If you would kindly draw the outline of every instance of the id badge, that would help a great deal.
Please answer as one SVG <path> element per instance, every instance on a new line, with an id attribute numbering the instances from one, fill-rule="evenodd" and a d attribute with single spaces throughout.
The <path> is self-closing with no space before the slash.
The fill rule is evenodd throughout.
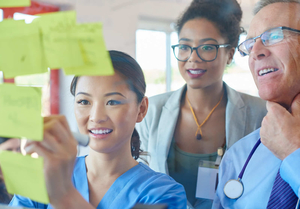
<path id="1" fill-rule="evenodd" d="M 215 162 L 207 161 L 202 161 L 202 159 L 199 163 L 197 179 L 196 196 L 198 198 L 210 199 L 213 200 L 215 196 L 216 190 L 218 183 L 218 166 L 215 165 Z"/>

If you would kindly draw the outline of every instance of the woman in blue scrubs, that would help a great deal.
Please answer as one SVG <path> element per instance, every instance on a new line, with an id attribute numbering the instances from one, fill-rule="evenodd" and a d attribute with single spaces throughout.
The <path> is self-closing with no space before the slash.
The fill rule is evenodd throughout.
<path id="1" fill-rule="evenodd" d="M 77 143 L 74 139 L 64 116 L 53 116 L 44 118 L 44 140 L 40 142 L 31 142 L 26 148 L 28 153 L 36 152 L 44 158 L 46 184 L 50 202 L 48 206 L 20 196 L 14 196 L 10 204 L 12 206 L 22 206 L 31 208 L 131 208 L 137 204 L 166 204 L 169 208 L 186 209 L 186 196 L 183 186 L 177 183 L 170 177 L 165 174 L 155 172 L 145 165 L 136 161 L 141 153 L 139 136 L 134 127 L 136 123 L 141 122 L 147 113 L 148 99 L 144 95 L 146 87 L 143 73 L 137 62 L 127 54 L 117 51 L 109 51 L 116 74 L 110 76 L 83 76 L 74 78 L 70 89 L 75 98 L 74 106 L 75 114 L 79 130 L 83 134 L 87 134 L 90 138 L 90 151 L 89 155 L 76 158 L 76 147 Z"/>

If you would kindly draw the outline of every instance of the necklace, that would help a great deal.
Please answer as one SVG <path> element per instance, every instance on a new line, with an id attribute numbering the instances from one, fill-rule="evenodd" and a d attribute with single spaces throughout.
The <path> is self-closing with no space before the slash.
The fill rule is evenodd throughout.
<path id="1" fill-rule="evenodd" d="M 219 101 L 213 108 L 208 115 L 200 125 L 199 124 L 197 120 L 196 116 L 192 107 L 188 98 L 187 99 L 190 109 L 193 115 L 195 121 L 197 125 L 197 127 L 198 127 L 195 135 L 197 140 L 201 140 L 202 138 L 202 133 L 201 128 L 209 118 L 213 112 L 218 106 L 221 102 L 224 94 L 224 91 Z"/>

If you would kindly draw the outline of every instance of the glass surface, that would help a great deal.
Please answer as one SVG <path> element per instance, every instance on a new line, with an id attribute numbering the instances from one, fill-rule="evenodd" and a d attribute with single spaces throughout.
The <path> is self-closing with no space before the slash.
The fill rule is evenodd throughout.
<path id="1" fill-rule="evenodd" d="M 166 33 L 160 31 L 142 30 L 140 29 L 136 31 L 136 58 L 138 62 L 142 68 L 145 76 L 147 87 L 146 96 L 151 96 L 166 92 Z"/>

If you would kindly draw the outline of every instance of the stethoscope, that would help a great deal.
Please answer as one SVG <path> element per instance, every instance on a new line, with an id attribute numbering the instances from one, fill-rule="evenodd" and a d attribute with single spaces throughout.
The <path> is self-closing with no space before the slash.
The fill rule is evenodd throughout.
<path id="1" fill-rule="evenodd" d="M 254 146 L 251 151 L 237 179 L 232 179 L 228 181 L 227 182 L 224 187 L 224 193 L 228 198 L 233 199 L 237 199 L 243 194 L 244 188 L 242 181 L 242 178 L 246 168 L 248 164 L 254 153 L 260 144 L 261 142 L 261 140 L 259 139 Z"/>
<path id="2" fill-rule="evenodd" d="M 243 194 L 244 188 L 242 181 L 242 178 L 246 168 L 248 164 L 254 153 L 260 144 L 261 143 L 261 139 L 259 137 L 259 139 L 254 146 L 251 151 L 237 179 L 232 179 L 228 181 L 227 182 L 224 187 L 224 193 L 228 198 L 233 199 L 237 199 Z M 300 200 L 298 199 L 296 207 L 296 209 L 299 208 L 300 204 Z"/>

